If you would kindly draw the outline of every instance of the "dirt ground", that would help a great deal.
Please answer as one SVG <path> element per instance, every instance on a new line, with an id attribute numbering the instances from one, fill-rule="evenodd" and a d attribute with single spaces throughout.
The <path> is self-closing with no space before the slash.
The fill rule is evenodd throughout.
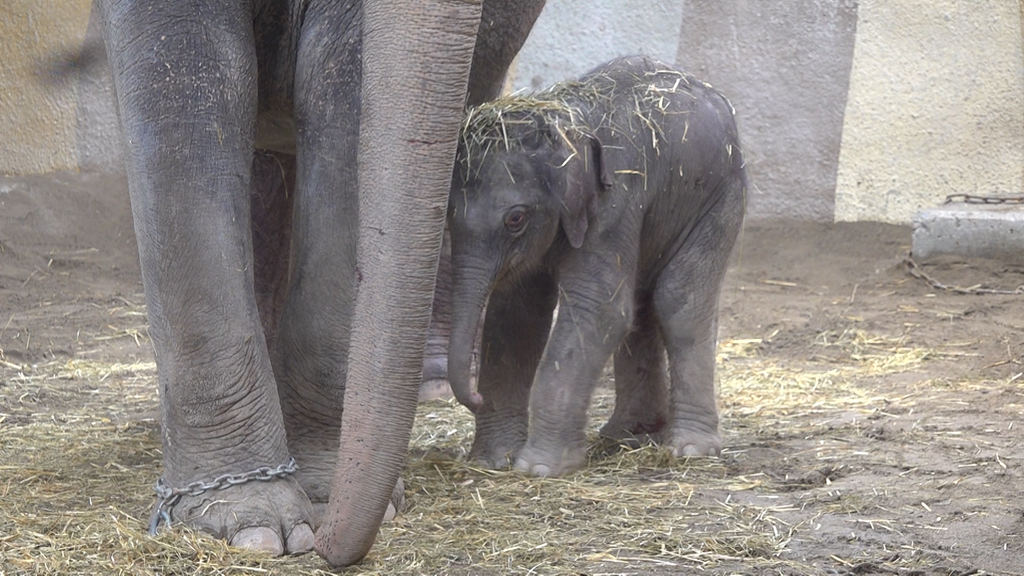
<path id="1" fill-rule="evenodd" d="M 907 271 L 910 228 L 872 223 L 836 224 L 747 224 L 739 243 L 721 302 L 719 367 L 724 455 L 713 462 L 669 462 L 659 455 L 597 454 L 590 466 L 566 481 L 537 480 L 474 469 L 459 460 L 470 446 L 472 426 L 461 408 L 441 401 L 421 406 L 406 481 L 409 510 L 385 529 L 367 563 L 355 570 L 367 573 L 952 574 L 1024 574 L 1024 416 L 1024 294 L 979 294 L 978 287 L 1010 291 L 1024 285 L 1024 265 L 946 257 L 920 265 L 921 272 L 962 292 L 939 289 Z M 0 574 L 83 573 L 192 573 L 186 566 L 204 566 L 211 573 L 317 573 L 326 566 L 314 556 L 277 561 L 211 553 L 217 543 L 172 534 L 149 540 L 143 533 L 159 468 L 157 398 L 130 213 L 123 177 L 65 174 L 0 181 Z M 594 428 L 612 400 L 605 385 L 595 402 Z M 517 528 L 502 527 L 514 512 L 493 512 L 511 494 Z M 192 564 L 172 564 L 168 554 Z"/>

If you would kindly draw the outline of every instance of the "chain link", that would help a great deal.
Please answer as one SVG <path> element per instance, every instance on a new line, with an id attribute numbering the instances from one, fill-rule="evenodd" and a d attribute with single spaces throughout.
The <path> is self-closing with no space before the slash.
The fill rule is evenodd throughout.
<path id="1" fill-rule="evenodd" d="M 158 479 L 154 488 L 158 498 L 149 525 L 149 535 L 155 535 L 161 522 L 171 526 L 171 511 L 183 496 L 198 496 L 210 490 L 219 490 L 253 481 L 268 481 L 294 473 L 299 469 L 293 457 L 287 463 L 275 467 L 263 466 L 251 471 L 239 474 L 223 474 L 208 482 L 200 480 L 191 483 L 181 488 L 169 488 L 162 478 Z"/>
<path id="2" fill-rule="evenodd" d="M 986 196 L 966 194 L 951 194 L 946 197 L 944 204 L 948 204 L 956 202 L 960 202 L 970 204 L 988 204 L 992 205 L 1003 204 L 1024 204 L 1024 196 Z"/>
<path id="3" fill-rule="evenodd" d="M 997 289 L 985 288 L 980 285 L 965 288 L 947 285 L 935 279 L 923 271 L 918 263 L 908 254 L 904 259 L 903 264 L 908 273 L 917 278 L 924 280 L 934 288 L 945 291 L 960 294 L 985 294 L 1008 295 L 1024 295 L 1024 286 L 1020 286 L 1013 290 Z"/>

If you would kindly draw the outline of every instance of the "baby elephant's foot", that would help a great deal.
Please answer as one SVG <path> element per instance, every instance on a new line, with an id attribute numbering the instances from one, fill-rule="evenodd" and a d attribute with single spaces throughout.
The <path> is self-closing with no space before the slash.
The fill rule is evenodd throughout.
<path id="1" fill-rule="evenodd" d="M 516 454 L 526 442 L 527 437 L 525 416 L 521 418 L 495 418 L 494 413 L 486 413 L 478 416 L 478 424 L 473 443 L 468 458 L 470 462 L 482 467 L 499 470 L 508 468 L 514 461 Z"/>
<path id="2" fill-rule="evenodd" d="M 663 417 L 649 419 L 650 422 L 643 420 L 629 421 L 625 423 L 619 420 L 612 419 L 600 429 L 599 434 L 606 452 L 611 452 L 613 448 L 620 448 L 637 449 L 643 446 L 655 443 L 665 427 L 666 422 Z"/>
<path id="3" fill-rule="evenodd" d="M 528 443 L 517 455 L 514 466 L 516 470 L 540 477 L 555 477 L 565 475 L 581 468 L 586 462 L 586 446 L 572 447 L 567 446 L 555 451 L 548 451 L 537 448 Z"/>
<path id="4" fill-rule="evenodd" d="M 500 470 L 508 468 L 512 462 L 520 446 L 520 443 L 495 443 L 484 446 L 480 446 L 474 443 L 469 455 L 469 461 L 478 466 L 495 470 Z"/>
<path id="5" fill-rule="evenodd" d="M 696 457 L 714 457 L 720 455 L 722 448 L 721 438 L 717 432 L 712 432 L 688 430 L 673 430 L 663 444 L 670 449 L 672 456 L 677 458 Z"/>

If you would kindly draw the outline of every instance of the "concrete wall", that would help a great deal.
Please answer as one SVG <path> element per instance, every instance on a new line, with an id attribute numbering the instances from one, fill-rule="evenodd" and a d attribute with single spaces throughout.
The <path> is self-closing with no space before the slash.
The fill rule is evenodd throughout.
<path id="1" fill-rule="evenodd" d="M 74 153 L 76 103 L 73 92 L 56 92 L 39 83 L 35 75 L 39 56 L 49 50 L 71 49 L 84 36 L 88 20 L 89 0 L 81 0 L 55 3 L 26 0 L 6 0 L 0 15 L 0 94 L 0 132 L 3 136 L 3 143 L 0 147 L 0 164 L 4 172 L 42 172 L 72 168 L 77 165 Z"/>
<path id="2" fill-rule="evenodd" d="M 1024 0 L 795 0 L 777 3 L 749 0 L 549 0 L 508 81 L 512 89 L 536 89 L 578 75 L 615 56 L 644 53 L 675 63 L 722 89 L 734 103 L 754 187 L 747 202 L 752 219 L 798 218 L 825 221 L 863 219 L 907 223 L 918 207 L 935 205 L 949 193 L 1024 194 Z M 120 145 L 107 70 L 59 86 L 44 86 L 35 75 L 40 60 L 55 51 L 74 47 L 99 30 L 89 18 L 89 0 L 38 3 L 27 0 L 6 0 L 0 19 L 0 118 L 0 173 L 19 174 L 79 169 L 110 170 L 120 167 Z"/>
<path id="3" fill-rule="evenodd" d="M 793 0 L 786 2 L 695 0 L 658 1 L 628 0 L 591 0 L 592 8 L 583 8 L 580 0 L 550 0 L 521 54 L 510 86 L 517 89 L 542 87 L 575 76 L 614 56 L 642 52 L 673 62 L 723 90 L 734 104 L 754 188 L 747 203 L 750 219 L 873 220 L 907 224 L 920 207 L 936 205 L 950 193 L 1024 194 L 1024 50 L 1022 44 L 1023 0 Z"/>
<path id="4" fill-rule="evenodd" d="M 539 90 L 559 81 L 581 75 L 597 65 L 619 56 L 642 53 L 674 63 L 679 44 L 684 3 L 679 0 L 548 0 L 521 52 L 508 84 L 512 90 Z"/>
<path id="5" fill-rule="evenodd" d="M 0 111 L 0 135 L 4 136 L 0 150 L 0 174 L 28 174 L 83 168 L 116 168 L 120 157 L 120 143 L 107 71 L 101 65 L 99 73 L 80 79 L 72 75 L 57 85 L 51 84 L 45 72 L 53 55 L 77 50 L 88 34 L 100 34 L 96 22 L 90 22 L 91 0 L 63 0 L 59 2 L 41 2 L 30 0 L 5 0 L 0 14 Z"/>
<path id="6" fill-rule="evenodd" d="M 908 222 L 919 208 L 934 206 L 950 193 L 991 194 L 1024 194 L 1024 75 L 1022 53 L 1021 4 L 1011 0 L 930 0 L 923 2 L 861 1 L 836 191 L 836 219 Z"/>
<path id="7" fill-rule="evenodd" d="M 783 2 L 696 0 L 686 2 L 677 62 L 728 94 L 735 108 L 748 169 L 754 188 L 747 199 L 750 217 L 831 220 L 834 212 L 834 194 L 849 79 L 857 27 L 857 0 L 795 0 Z"/>

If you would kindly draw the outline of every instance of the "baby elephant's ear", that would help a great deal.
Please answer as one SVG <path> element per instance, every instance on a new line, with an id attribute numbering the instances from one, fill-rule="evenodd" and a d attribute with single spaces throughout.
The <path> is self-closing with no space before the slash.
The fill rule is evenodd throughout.
<path id="1" fill-rule="evenodd" d="M 553 159 L 556 163 L 552 167 L 555 174 L 552 184 L 552 192 L 559 197 L 562 206 L 561 217 L 562 227 L 572 247 L 579 248 L 582 244 L 589 225 L 589 216 L 599 191 L 611 187 L 612 182 L 606 171 L 601 143 L 596 137 L 590 136 L 578 139 L 571 139 L 565 132 L 560 132 L 558 145 Z"/>

